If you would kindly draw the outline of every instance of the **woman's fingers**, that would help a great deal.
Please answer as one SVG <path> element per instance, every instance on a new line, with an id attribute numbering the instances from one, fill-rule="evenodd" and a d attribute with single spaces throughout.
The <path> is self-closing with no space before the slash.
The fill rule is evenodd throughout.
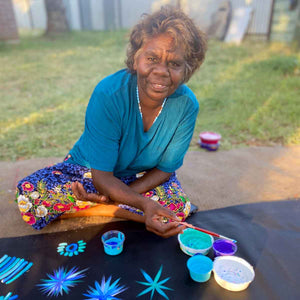
<path id="1" fill-rule="evenodd" d="M 182 226 L 178 226 L 178 224 L 174 223 L 172 223 L 164 224 L 158 221 L 158 224 L 148 224 L 150 225 L 146 226 L 147 230 L 148 230 L 162 237 L 166 238 L 182 233 L 183 228 Z"/>
<path id="2" fill-rule="evenodd" d="M 176 235 L 182 232 L 184 228 L 183 226 L 179 226 L 178 223 L 175 222 L 163 223 L 160 216 L 159 215 L 155 215 L 150 219 L 147 218 L 146 222 L 146 227 L 149 231 L 153 232 L 158 235 L 166 238 L 171 236 Z"/>
<path id="3" fill-rule="evenodd" d="M 73 193 L 78 200 L 82 200 L 82 197 L 78 189 L 78 182 L 76 181 L 77 182 L 72 182 L 71 186 L 72 190 Z"/>
<path id="4" fill-rule="evenodd" d="M 167 218 L 169 220 L 176 221 L 180 221 L 174 212 L 164 207 L 161 207 L 158 212 L 159 212 L 159 216 L 162 218 Z"/>
<path id="5" fill-rule="evenodd" d="M 99 195 L 95 193 L 87 193 L 82 184 L 81 183 L 76 181 L 72 183 L 71 187 L 74 194 L 78 200 L 86 201 L 95 202 L 99 203 L 110 202 L 110 200 L 107 196 L 101 195 Z"/>

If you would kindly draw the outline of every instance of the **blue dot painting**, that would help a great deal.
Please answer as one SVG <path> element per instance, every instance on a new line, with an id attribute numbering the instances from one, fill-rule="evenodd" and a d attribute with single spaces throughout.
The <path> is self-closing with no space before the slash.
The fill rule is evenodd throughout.
<path id="1" fill-rule="evenodd" d="M 69 270 L 66 268 L 61 267 L 57 270 L 53 270 L 53 274 L 47 274 L 48 278 L 49 279 L 44 279 L 40 280 L 44 283 L 38 284 L 42 293 L 47 295 L 48 296 L 54 296 L 56 297 L 60 295 L 62 296 L 64 293 L 68 294 L 70 290 L 70 288 L 74 287 L 78 282 L 81 282 L 81 278 L 85 277 L 85 274 L 83 274 L 87 269 L 82 270 L 78 272 L 78 268 L 74 267 Z"/>
<path id="2" fill-rule="evenodd" d="M 155 292 L 156 292 L 166 299 L 170 299 L 168 297 L 163 290 L 174 290 L 170 288 L 163 285 L 171 278 L 169 277 L 164 279 L 160 281 L 159 281 L 162 271 L 162 265 L 159 270 L 154 279 L 152 279 L 150 275 L 148 275 L 145 271 L 141 269 L 141 271 L 146 281 L 145 282 L 139 281 L 136 282 L 138 283 L 147 287 L 147 288 L 137 295 L 137 297 L 139 297 L 146 294 L 151 292 L 150 300 L 151 299 L 152 299 Z"/>
<path id="3" fill-rule="evenodd" d="M 88 289 L 87 293 L 83 294 L 84 296 L 88 297 L 87 300 L 89 299 L 98 300 L 121 300 L 121 298 L 114 297 L 117 295 L 126 290 L 127 290 L 127 287 L 119 285 L 120 278 L 115 281 L 111 283 L 111 275 L 106 282 L 105 277 L 103 275 L 102 280 L 100 285 L 98 281 L 95 281 L 95 286 L 94 288 L 89 286 L 89 291 Z"/>
<path id="4" fill-rule="evenodd" d="M 57 252 L 61 255 L 72 257 L 74 255 L 79 255 L 79 253 L 81 253 L 85 251 L 86 246 L 86 242 L 82 241 L 84 240 L 77 241 L 79 242 L 69 244 L 65 242 L 59 244 L 57 248 Z"/>
<path id="5" fill-rule="evenodd" d="M 5 296 L 0 296 L 0 300 L 12 300 L 19 299 L 18 296 L 19 295 L 14 295 L 10 292 Z"/>
<path id="6" fill-rule="evenodd" d="M 16 280 L 18 278 L 26 272 L 32 267 L 33 263 L 29 262 L 22 258 L 11 257 L 5 254 L 0 260 L 0 279 L 2 283 L 9 284 Z"/>

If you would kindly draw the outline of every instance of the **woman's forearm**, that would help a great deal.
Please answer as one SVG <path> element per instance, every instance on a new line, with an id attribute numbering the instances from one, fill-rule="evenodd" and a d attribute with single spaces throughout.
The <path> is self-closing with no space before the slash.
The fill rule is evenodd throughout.
<path id="1" fill-rule="evenodd" d="M 169 179 L 171 173 L 167 173 L 160 170 L 156 168 L 155 168 L 145 174 L 130 184 L 129 185 L 135 192 L 140 193 L 138 194 L 144 193 L 158 186 Z"/>
<path id="2" fill-rule="evenodd" d="M 116 202 L 129 205 L 135 207 L 144 211 L 146 202 L 150 200 L 142 196 L 136 191 L 122 182 L 122 181 L 115 177 L 112 172 L 106 172 L 92 169 L 92 173 L 93 183 L 97 190 L 103 195 L 108 197 L 112 200 Z"/>
<path id="3" fill-rule="evenodd" d="M 114 176 L 112 172 L 106 172 L 92 169 L 93 184 L 100 193 L 114 201 L 120 203 L 135 207 L 143 211 L 144 215 L 142 221 L 145 222 L 146 229 L 161 236 L 166 237 L 177 234 L 182 231 L 176 222 L 172 222 L 165 224 L 160 221 L 161 217 L 166 217 L 166 218 L 179 221 L 174 212 L 162 206 L 156 201 L 151 200 L 150 198 L 144 197 L 138 192 L 133 189 Z M 154 177 L 155 171 L 150 178 Z M 143 181 L 140 183 L 142 187 Z"/>

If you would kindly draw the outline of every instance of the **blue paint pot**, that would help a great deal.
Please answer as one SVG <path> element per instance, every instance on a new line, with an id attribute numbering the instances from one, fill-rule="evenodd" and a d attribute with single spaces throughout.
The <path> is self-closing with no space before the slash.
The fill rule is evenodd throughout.
<path id="1" fill-rule="evenodd" d="M 209 280 L 211 275 L 212 267 L 213 269 L 213 264 L 212 260 L 208 257 L 201 254 L 197 254 L 188 259 L 187 264 L 188 270 L 189 268 L 190 275 L 193 280 L 197 282 L 205 282 Z"/>
<path id="2" fill-rule="evenodd" d="M 120 254 L 123 250 L 123 244 L 125 239 L 125 235 L 121 232 L 116 230 L 112 230 L 107 232 L 102 235 L 102 239 L 101 237 L 104 246 L 104 250 L 106 254 L 111 255 L 116 255 Z"/>

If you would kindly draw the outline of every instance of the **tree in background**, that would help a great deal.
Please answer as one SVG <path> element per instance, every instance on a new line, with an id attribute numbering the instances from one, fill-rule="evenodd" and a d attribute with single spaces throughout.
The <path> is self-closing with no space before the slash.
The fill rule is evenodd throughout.
<path id="1" fill-rule="evenodd" d="M 293 40 L 297 50 L 299 50 L 300 48 L 300 4 L 298 4 L 298 14 L 296 24 Z"/>
<path id="2" fill-rule="evenodd" d="M 45 4 L 47 17 L 47 22 L 46 35 L 53 35 L 69 31 L 69 28 L 65 12 L 65 9 L 62 0 L 45 0 Z"/>

